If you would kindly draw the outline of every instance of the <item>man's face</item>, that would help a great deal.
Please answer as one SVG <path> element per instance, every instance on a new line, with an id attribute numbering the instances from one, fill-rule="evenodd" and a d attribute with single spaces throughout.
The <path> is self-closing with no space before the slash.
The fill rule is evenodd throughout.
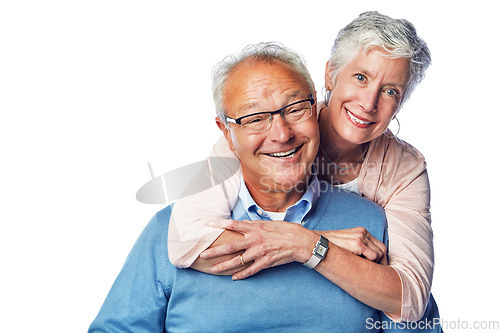
<path id="1" fill-rule="evenodd" d="M 312 117 L 290 124 L 278 114 L 274 115 L 270 129 L 256 133 L 251 131 L 236 124 L 229 124 L 229 129 L 218 119 L 218 124 L 229 143 L 230 147 L 240 159 L 243 175 L 246 183 L 250 190 L 280 192 L 295 189 L 302 191 L 306 188 L 306 183 L 310 174 L 310 168 L 315 158 L 319 145 L 319 132 L 315 106 L 314 104 Z M 227 79 L 223 99 L 227 114 L 230 118 L 237 118 L 253 113 L 277 110 L 291 103 L 309 98 L 312 93 L 315 98 L 315 92 L 310 91 L 307 84 L 302 75 L 281 62 L 245 61 L 237 66 Z"/>

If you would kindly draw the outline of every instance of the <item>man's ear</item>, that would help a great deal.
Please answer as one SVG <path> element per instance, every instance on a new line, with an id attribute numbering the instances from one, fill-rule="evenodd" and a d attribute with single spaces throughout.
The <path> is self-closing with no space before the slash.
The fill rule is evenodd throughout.
<path id="1" fill-rule="evenodd" d="M 329 61 L 327 61 L 325 71 L 325 86 L 326 90 L 333 90 L 333 84 L 331 81 L 333 68 L 330 66 Z"/>
<path id="2" fill-rule="evenodd" d="M 317 109 L 318 105 L 317 94 L 315 90 L 313 94 L 312 92 L 313 97 L 316 102 L 313 106 L 313 117 L 316 117 L 316 119 L 318 118 Z"/>
<path id="3" fill-rule="evenodd" d="M 231 151 L 233 151 L 235 150 L 235 146 L 231 137 L 231 134 L 224 121 L 222 120 L 218 117 L 215 118 L 216 123 L 219 128 L 223 133 L 225 138 L 229 145 Z"/>

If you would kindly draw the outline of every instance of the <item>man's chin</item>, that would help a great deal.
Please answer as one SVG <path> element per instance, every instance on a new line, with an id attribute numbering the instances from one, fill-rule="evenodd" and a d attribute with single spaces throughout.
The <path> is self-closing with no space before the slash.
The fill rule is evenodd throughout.
<path id="1" fill-rule="evenodd" d="M 306 174 L 302 177 L 296 177 L 296 174 L 295 177 L 282 177 L 282 176 L 271 179 L 267 178 L 265 182 L 262 183 L 262 188 L 268 189 L 269 192 L 293 192 L 291 191 L 299 192 L 303 192 L 307 189 L 309 177 Z"/>

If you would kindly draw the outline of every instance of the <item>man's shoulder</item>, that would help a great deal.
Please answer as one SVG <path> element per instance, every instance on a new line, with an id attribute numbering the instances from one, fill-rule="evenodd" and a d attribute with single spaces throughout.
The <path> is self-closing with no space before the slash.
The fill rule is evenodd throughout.
<path id="1" fill-rule="evenodd" d="M 168 206 L 157 212 L 153 218 L 154 220 L 155 218 L 158 222 L 159 223 L 168 225 L 174 204 L 173 203 Z"/>
<path id="2" fill-rule="evenodd" d="M 372 210 L 380 213 L 385 211 L 379 205 L 372 201 L 359 195 L 349 192 L 332 185 L 325 181 L 320 181 L 320 194 L 318 202 L 323 204 L 332 209 L 332 203 L 334 203 L 336 207 L 338 205 L 360 209 L 360 208 L 365 209 Z"/>
<path id="3" fill-rule="evenodd" d="M 321 186 L 321 191 L 314 215 L 325 223 L 326 221 L 330 228 L 341 229 L 362 226 L 370 228 L 373 227 L 385 227 L 386 223 L 385 211 L 377 204 L 356 194 L 350 193 L 322 181 Z"/>
<path id="4" fill-rule="evenodd" d="M 147 243 L 153 240 L 158 241 L 158 240 L 167 239 L 168 235 L 169 223 L 173 205 L 170 205 L 157 212 L 150 220 L 141 233 L 136 243 Z"/>

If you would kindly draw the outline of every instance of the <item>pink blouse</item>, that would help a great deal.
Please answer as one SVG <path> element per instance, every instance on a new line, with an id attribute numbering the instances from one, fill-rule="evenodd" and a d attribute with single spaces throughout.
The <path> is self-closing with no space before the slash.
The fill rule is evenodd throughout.
<path id="1" fill-rule="evenodd" d="M 383 135 L 371 142 L 358 177 L 358 189 L 361 195 L 377 203 L 384 208 L 387 216 L 389 241 L 389 265 L 399 273 L 402 284 L 402 299 L 401 318 L 391 318 L 395 320 L 402 319 L 408 321 L 418 320 L 423 316 L 429 297 L 432 282 L 434 258 L 430 210 L 430 191 L 425 159 L 421 153 L 404 141 Z M 230 216 L 232 208 L 237 201 L 240 183 L 240 169 L 231 169 L 229 163 L 210 164 L 212 183 L 216 185 L 209 189 L 178 200 L 174 206 L 170 222 L 168 248 L 170 261 L 176 266 L 183 268 L 188 267 L 196 260 L 200 253 L 211 245 L 223 231 L 205 226 L 206 221 L 214 219 L 226 219 Z M 214 147 L 211 158 L 236 158 L 229 148 L 225 139 L 221 137 Z"/>

